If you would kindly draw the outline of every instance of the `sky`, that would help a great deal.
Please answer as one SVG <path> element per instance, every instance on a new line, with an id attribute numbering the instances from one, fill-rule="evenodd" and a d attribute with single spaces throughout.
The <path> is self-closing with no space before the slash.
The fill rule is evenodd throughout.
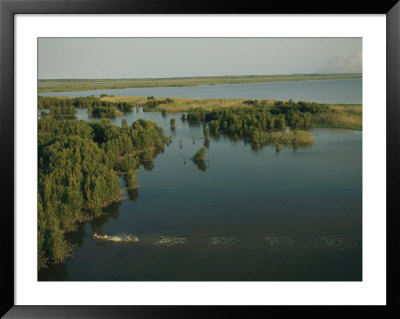
<path id="1" fill-rule="evenodd" d="M 38 79 L 62 79 L 75 78 L 90 79 L 113 78 L 153 78 L 199 76 L 240 75 L 257 75 L 311 73 L 362 73 L 362 38 L 357 38 L 38 38 Z"/>

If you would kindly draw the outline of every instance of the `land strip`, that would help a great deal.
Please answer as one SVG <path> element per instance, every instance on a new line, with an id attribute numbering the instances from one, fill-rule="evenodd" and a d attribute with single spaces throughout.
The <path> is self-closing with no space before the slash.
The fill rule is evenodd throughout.
<path id="1" fill-rule="evenodd" d="M 295 74 L 291 75 L 256 75 L 234 76 L 191 77 L 169 78 L 152 78 L 130 79 L 51 79 L 38 81 L 38 92 L 59 92 L 76 91 L 97 90 L 112 89 L 135 88 L 160 87 L 184 87 L 204 85 L 229 84 L 251 83 L 262 82 L 285 81 L 323 80 L 340 79 L 348 79 L 361 78 L 362 74 Z"/>

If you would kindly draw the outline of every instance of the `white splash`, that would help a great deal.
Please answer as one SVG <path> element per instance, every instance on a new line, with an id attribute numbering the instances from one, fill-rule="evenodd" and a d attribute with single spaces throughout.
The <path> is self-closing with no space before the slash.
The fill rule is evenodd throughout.
<path id="1" fill-rule="evenodd" d="M 136 236 L 131 234 L 127 234 L 113 235 L 112 236 L 106 235 L 100 235 L 94 232 L 93 237 L 97 239 L 102 239 L 107 241 L 116 242 L 139 242 L 139 238 Z"/>

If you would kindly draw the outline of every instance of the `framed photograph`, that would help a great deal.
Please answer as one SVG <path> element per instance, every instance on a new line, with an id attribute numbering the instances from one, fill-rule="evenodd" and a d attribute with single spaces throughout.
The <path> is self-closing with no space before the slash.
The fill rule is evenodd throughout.
<path id="1" fill-rule="evenodd" d="M 2 314 L 5 318 L 68 317 L 204 317 L 210 311 L 223 318 L 240 312 L 244 316 L 292 316 L 303 317 L 327 315 L 349 317 L 374 313 L 376 317 L 390 318 L 400 314 L 397 302 L 398 263 L 395 258 L 398 174 L 400 5 L 396 2 L 352 1 L 341 6 L 332 0 L 317 5 L 311 1 L 247 5 L 247 9 L 204 3 L 199 8 L 179 1 L 90 1 L 1 1 L 1 120 L 3 203 Z"/>

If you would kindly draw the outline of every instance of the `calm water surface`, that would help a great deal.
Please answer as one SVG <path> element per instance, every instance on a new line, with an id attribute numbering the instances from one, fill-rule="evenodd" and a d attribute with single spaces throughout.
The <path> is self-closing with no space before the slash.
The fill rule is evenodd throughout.
<path id="1" fill-rule="evenodd" d="M 73 258 L 67 258 L 66 263 L 40 273 L 39 280 L 101 281 L 177 281 L 181 280 L 232 281 L 246 280 L 263 281 L 353 281 L 362 280 L 362 188 L 362 133 L 358 131 L 335 129 L 311 129 L 315 142 L 312 146 L 294 149 L 287 147 L 278 152 L 270 145 L 256 151 L 242 141 L 235 141 L 223 136 L 211 138 L 206 157 L 210 159 L 204 172 L 189 159 L 204 143 L 201 125 L 191 125 L 180 120 L 180 113 L 163 117 L 158 113 L 129 112 L 125 117 L 130 125 L 138 118 L 150 119 L 164 127 L 166 136 L 172 134 L 173 142 L 155 160 L 152 166 L 144 168 L 137 175 L 141 188 L 127 193 L 127 198 L 106 208 L 107 215 L 82 225 L 79 231 L 69 237 L 75 246 Z M 93 232 L 110 235 L 132 234 L 141 238 L 139 243 L 108 242 L 93 238 Z M 156 245 L 163 236 L 186 238 L 185 244 L 167 245 Z M 230 245 L 217 245 L 209 242 L 212 237 L 234 237 Z M 169 128 L 169 120 L 176 117 L 177 127 L 173 132 Z M 87 109 L 78 109 L 79 119 L 87 119 Z M 110 121 L 120 126 L 122 117 Z"/>
<path id="2" fill-rule="evenodd" d="M 337 103 L 358 104 L 362 104 L 362 78 L 356 79 L 319 80 L 299 81 L 275 82 L 267 82 L 235 84 L 204 85 L 192 87 L 174 87 L 140 88 L 112 89 L 66 92 L 55 92 L 41 93 L 38 95 L 47 96 L 58 96 L 83 97 L 92 95 L 97 96 L 104 94 L 119 96 L 144 96 L 167 97 L 206 98 L 235 98 L 258 99 L 269 99 L 286 100 L 291 99 L 295 101 L 309 101 L 323 103 Z"/>

